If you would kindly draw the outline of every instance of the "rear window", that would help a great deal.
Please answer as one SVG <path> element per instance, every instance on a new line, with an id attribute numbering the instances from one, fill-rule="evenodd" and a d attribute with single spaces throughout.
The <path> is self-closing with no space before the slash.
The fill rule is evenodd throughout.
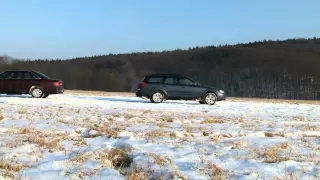
<path id="1" fill-rule="evenodd" d="M 163 82 L 163 77 L 150 77 L 148 81 L 148 83 L 152 83 L 159 84 Z"/>
<path id="2" fill-rule="evenodd" d="M 11 73 L 9 72 L 4 72 L 0 74 L 0 79 L 4 79 L 8 78 L 9 74 Z"/>
<path id="3" fill-rule="evenodd" d="M 15 72 L 12 72 L 9 71 L 5 72 L 1 74 L 0 75 L 0 79 L 10 79 L 14 78 L 15 74 Z"/>
<path id="4" fill-rule="evenodd" d="M 41 79 L 49 79 L 51 78 L 39 72 L 35 72 L 37 75 L 41 77 Z"/>

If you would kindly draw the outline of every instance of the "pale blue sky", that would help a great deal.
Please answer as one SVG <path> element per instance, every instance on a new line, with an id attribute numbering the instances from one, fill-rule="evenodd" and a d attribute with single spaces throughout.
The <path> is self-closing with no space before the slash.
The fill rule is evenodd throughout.
<path id="1" fill-rule="evenodd" d="M 113 53 L 122 53 L 138 51 L 158 51 L 207 45 L 232 44 L 267 39 L 281 39 L 303 37 L 320 37 L 320 0 L 314 0 L 180 0 L 0 0 L 0 53 L 19 58 L 66 58 Z"/>

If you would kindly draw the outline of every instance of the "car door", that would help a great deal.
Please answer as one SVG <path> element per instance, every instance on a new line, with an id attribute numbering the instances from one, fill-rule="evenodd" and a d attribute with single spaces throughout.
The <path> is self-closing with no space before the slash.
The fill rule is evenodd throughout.
<path id="1" fill-rule="evenodd" d="M 0 76 L 0 93 L 8 94 L 13 92 L 12 86 L 13 84 L 12 79 L 14 76 L 14 72 L 10 71 L 9 71 L 2 73 Z"/>
<path id="2" fill-rule="evenodd" d="M 7 93 L 9 87 L 9 83 L 7 82 L 9 82 L 7 78 L 9 77 L 10 73 L 11 72 L 6 71 L 8 72 L 4 72 L 0 74 L 0 93 Z"/>
<path id="3" fill-rule="evenodd" d="M 30 89 L 33 85 L 38 84 L 38 82 L 40 78 L 33 73 L 28 71 L 24 71 L 23 74 L 23 82 L 21 82 L 21 89 L 22 93 L 24 93 L 28 94 Z"/>
<path id="4" fill-rule="evenodd" d="M 167 78 L 166 76 L 164 80 L 164 84 L 163 86 L 165 90 L 167 93 L 167 98 L 170 99 L 176 99 L 181 98 L 179 91 L 180 93 L 180 87 L 178 83 L 178 78 L 173 76 L 167 76 Z"/>
<path id="5" fill-rule="evenodd" d="M 180 77 L 179 80 L 179 84 L 181 88 L 180 89 L 180 93 L 183 99 L 195 99 L 200 97 L 203 93 L 205 89 L 197 85 L 195 82 L 188 78 L 184 77 Z"/>
<path id="6" fill-rule="evenodd" d="M 22 90 L 23 84 L 23 72 L 21 71 L 13 71 L 13 75 L 11 79 L 10 80 L 10 84 L 11 92 L 15 94 L 21 94 L 23 89 Z"/>

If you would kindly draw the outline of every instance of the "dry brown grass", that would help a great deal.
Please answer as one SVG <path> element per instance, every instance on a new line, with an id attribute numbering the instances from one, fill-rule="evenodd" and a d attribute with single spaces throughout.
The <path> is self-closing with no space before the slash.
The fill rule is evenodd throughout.
<path id="1" fill-rule="evenodd" d="M 15 174 L 19 173 L 22 170 L 27 167 L 29 166 L 25 165 L 24 165 L 18 162 L 14 159 L 5 159 L 1 158 L 0 161 L 0 169 L 4 170 L 3 171 L 2 174 L 5 178 L 6 177 L 14 179 L 15 178 Z"/>
<path id="2" fill-rule="evenodd" d="M 194 129 L 191 125 L 187 125 L 185 126 L 184 127 L 185 131 L 189 133 L 192 133 Z"/>
<path id="3" fill-rule="evenodd" d="M 108 151 L 108 158 L 112 163 L 112 164 L 115 168 L 128 167 L 130 166 L 133 161 L 133 160 L 124 150 L 116 148 L 114 148 Z"/>
<path id="4" fill-rule="evenodd" d="M 119 132 L 113 129 L 109 128 L 104 128 L 103 130 L 103 134 L 107 136 L 108 138 L 112 138 L 110 137 L 115 138 L 119 138 Z"/>
<path id="5" fill-rule="evenodd" d="M 298 178 L 295 178 L 292 173 L 287 173 L 283 176 L 277 176 L 272 179 L 276 180 L 298 180 Z"/>
<path id="6" fill-rule="evenodd" d="M 0 161 L 0 169 L 6 170 L 9 171 L 18 172 L 27 167 L 26 165 L 21 165 L 21 163 L 18 163 L 16 160 L 12 159 L 6 159 L 8 160 L 1 158 Z"/>
<path id="7" fill-rule="evenodd" d="M 0 109 L 0 121 L 4 119 L 4 117 L 2 115 L 2 109 Z"/>
<path id="8" fill-rule="evenodd" d="M 27 141 L 31 143 L 36 144 L 40 147 L 47 149 L 50 151 L 55 150 L 53 149 L 58 149 L 62 150 L 63 148 L 63 146 L 61 146 L 60 147 L 59 142 L 63 139 L 59 137 L 51 138 L 46 138 L 45 136 L 41 135 L 29 134 L 27 138 Z"/>
<path id="9" fill-rule="evenodd" d="M 200 124 L 214 124 L 225 123 L 224 118 L 225 117 L 211 117 L 213 118 L 203 120 Z"/>
<path id="10" fill-rule="evenodd" d="M 214 180 L 222 180 L 223 178 L 223 170 L 221 168 L 214 164 L 210 163 L 209 162 L 207 169 L 206 167 L 208 175 Z"/>
<path id="11" fill-rule="evenodd" d="M 169 138 L 176 138 L 177 137 L 177 133 L 173 131 L 174 132 L 170 132 L 169 136 L 171 137 Z"/>
<path id="12" fill-rule="evenodd" d="M 265 132 L 265 136 L 268 137 L 273 137 L 277 136 L 284 137 L 285 136 L 284 132 Z"/>
<path id="13" fill-rule="evenodd" d="M 12 131 L 16 134 L 33 134 L 34 135 L 39 133 L 41 132 L 32 127 L 26 127 L 24 128 L 20 128 L 16 130 L 14 130 Z"/>
<path id="14" fill-rule="evenodd" d="M 84 154 L 86 153 L 77 153 L 76 156 L 75 156 L 71 158 L 70 157 L 70 161 L 74 164 L 78 163 L 76 164 L 82 164 L 88 160 L 90 158 Z"/>
<path id="15" fill-rule="evenodd" d="M 175 121 L 172 120 L 174 119 L 167 119 L 166 122 L 170 122 L 170 123 Z"/>
<path id="16" fill-rule="evenodd" d="M 169 126 L 165 123 L 156 123 L 156 125 L 160 128 L 164 128 Z"/>
<path id="17" fill-rule="evenodd" d="M 173 170 L 171 173 L 171 179 L 183 180 L 187 180 L 187 178 L 180 172 L 176 170 Z"/>
<path id="18" fill-rule="evenodd" d="M 243 149 L 247 147 L 248 146 L 248 142 L 244 140 L 239 140 L 241 141 L 233 141 L 232 144 L 232 149 Z"/>
<path id="19" fill-rule="evenodd" d="M 92 126 L 91 125 L 91 129 L 96 131 L 99 132 L 92 137 L 97 136 L 104 135 L 108 137 L 109 138 L 119 138 L 119 133 L 121 130 L 121 129 L 118 125 L 110 123 L 105 123 L 101 126 L 97 125 L 96 124 Z M 121 126 L 120 124 L 119 126 Z"/>
<path id="20" fill-rule="evenodd" d="M 289 160 L 289 157 L 287 156 L 282 156 L 281 153 L 288 148 L 288 144 L 286 143 L 281 143 L 280 145 L 276 145 L 262 150 L 261 157 L 264 158 L 264 162 L 267 163 L 276 163 Z"/>
<path id="21" fill-rule="evenodd" d="M 161 137 L 165 137 L 166 135 L 166 134 L 163 130 L 159 129 L 155 130 L 148 131 L 145 135 L 147 137 L 154 138 Z"/>
<path id="22" fill-rule="evenodd" d="M 302 116 L 293 116 L 293 118 L 292 116 L 293 120 L 298 121 L 306 121 L 306 118 Z"/>
<path id="23" fill-rule="evenodd" d="M 130 172 L 127 177 L 126 180 L 148 180 L 149 178 L 148 173 L 144 172 L 138 172 L 132 171 L 134 172 Z"/>
<path id="24" fill-rule="evenodd" d="M 155 154 L 155 153 L 150 152 L 150 153 L 147 154 L 152 158 L 152 161 L 159 166 L 164 166 L 164 164 L 168 161 L 166 159 L 160 156 Z"/>

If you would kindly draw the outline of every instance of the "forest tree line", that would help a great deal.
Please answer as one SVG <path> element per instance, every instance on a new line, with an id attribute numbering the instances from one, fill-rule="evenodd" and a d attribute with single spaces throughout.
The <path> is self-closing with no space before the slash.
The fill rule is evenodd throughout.
<path id="1" fill-rule="evenodd" d="M 228 96 L 243 97 L 279 98 L 292 99 L 320 99 L 320 38 L 300 39 L 290 39 L 282 41 L 275 41 L 267 40 L 248 43 L 241 43 L 234 45 L 225 45 L 188 48 L 188 50 L 183 50 L 179 49 L 171 51 L 118 54 L 112 54 L 78 58 L 63 60 L 58 59 L 52 60 L 47 59 L 25 60 L 19 60 L 10 58 L 6 56 L 0 57 L 0 71 L 11 69 L 27 69 L 39 71 L 53 78 L 62 79 L 66 89 L 89 90 L 116 91 L 135 91 L 138 83 L 146 74 L 161 73 L 173 73 L 185 75 L 201 83 L 219 87 L 225 90 Z"/>

